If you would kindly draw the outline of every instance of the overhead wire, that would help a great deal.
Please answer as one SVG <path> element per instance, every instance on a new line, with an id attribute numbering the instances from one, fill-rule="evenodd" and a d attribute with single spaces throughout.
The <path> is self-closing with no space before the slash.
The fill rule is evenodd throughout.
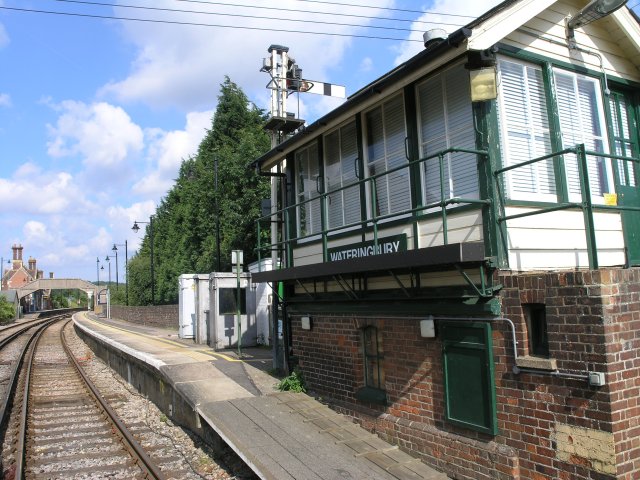
<path id="1" fill-rule="evenodd" d="M 475 17 L 467 15 L 453 14 L 433 11 L 415 10 L 398 8 L 390 7 L 383 7 L 367 5 L 361 5 L 349 3 L 337 2 L 332 2 L 324 0 L 296 0 L 296 1 L 313 3 L 344 6 L 373 9 L 377 9 L 389 11 L 395 11 L 409 13 L 416 13 L 420 14 L 431 13 L 446 16 L 453 16 L 465 18 L 474 19 Z"/>
<path id="2" fill-rule="evenodd" d="M 422 33 L 415 29 L 373 25 L 368 25 L 348 23 L 332 22 L 318 20 L 314 20 L 271 17 L 233 13 L 211 12 L 196 10 L 175 9 L 163 7 L 154 7 L 124 4 L 118 4 L 85 0 L 53 0 L 58 2 L 65 3 L 88 5 L 108 7 L 113 7 L 135 9 L 150 11 L 193 14 L 256 19 L 265 20 L 285 20 L 289 22 L 342 26 L 359 27 L 370 29 L 377 29 L 401 31 Z M 433 22 L 439 25 L 461 26 L 462 25 L 440 22 Z"/>
<path id="3" fill-rule="evenodd" d="M 193 22 L 128 17 L 111 15 L 105 15 L 71 12 L 65 12 L 46 10 L 12 7 L 0 5 L 0 10 L 5 10 L 29 13 L 35 13 L 75 17 L 112 20 L 130 21 L 134 22 L 167 24 L 189 26 L 196 26 L 234 29 L 258 31 L 263 31 L 317 35 L 337 37 L 360 38 L 375 40 L 403 41 L 414 42 L 422 42 L 422 40 L 418 39 L 378 36 L 359 34 L 351 34 L 332 32 L 325 32 L 272 28 L 252 26 L 229 25 Z"/>
<path id="4" fill-rule="evenodd" d="M 306 10 L 281 7 L 274 7 L 259 5 L 250 5 L 234 3 L 222 2 L 207 0 L 174 0 L 180 2 L 203 4 L 207 5 L 228 6 L 246 8 L 268 10 L 284 11 L 288 12 L 305 13 L 309 13 L 342 17 L 349 17 L 382 20 L 398 22 L 404 22 L 426 24 L 437 23 L 437 22 L 408 19 L 393 18 L 377 16 L 364 15 L 343 13 L 344 12 L 332 12 L 312 10 Z M 454 15 L 452 14 L 445 14 L 438 12 L 420 12 L 423 13 L 431 13 L 435 15 Z M 344 4 L 351 6 L 356 6 L 358 5 Z M 476 17 L 468 17 L 472 19 Z"/>

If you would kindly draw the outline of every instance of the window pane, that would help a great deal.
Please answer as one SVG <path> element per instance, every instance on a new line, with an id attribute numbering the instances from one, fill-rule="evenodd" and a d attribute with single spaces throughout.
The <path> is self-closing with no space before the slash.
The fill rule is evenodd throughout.
<path id="1" fill-rule="evenodd" d="M 604 136 L 603 115 L 600 94 L 599 80 L 567 72 L 555 70 L 554 74 L 562 139 L 564 148 L 573 147 L 577 144 L 584 143 L 587 150 L 599 152 L 604 152 L 606 148 L 606 140 Z M 607 180 L 606 163 L 601 157 L 587 156 L 587 168 L 592 195 L 601 196 L 609 190 Z M 577 159 L 575 155 L 566 155 L 565 166 L 570 194 L 579 195 L 581 190 Z"/>
<path id="2" fill-rule="evenodd" d="M 500 132 L 501 144 L 504 166 L 511 166 L 551 153 L 551 147 L 548 117 L 542 72 L 539 67 L 500 59 L 499 70 L 501 77 L 498 114 L 501 127 Z M 548 195 L 556 195 L 553 163 L 551 159 L 515 169 L 506 174 L 505 181 L 509 198 L 532 199 L 531 194 Z"/>
<path id="3" fill-rule="evenodd" d="M 343 188 L 357 181 L 356 173 L 357 145 L 355 122 L 352 122 L 328 134 L 325 138 L 325 172 L 327 192 L 337 191 L 335 194 L 329 195 L 328 210 L 328 216 L 329 228 L 335 228 L 360 221 L 360 192 L 359 187 L 349 188 Z"/>
<path id="4" fill-rule="evenodd" d="M 298 194 L 297 203 L 302 203 L 298 208 L 298 236 L 305 236 L 320 232 L 321 228 L 321 214 L 319 194 L 317 190 L 319 173 L 318 149 L 315 143 L 300 150 L 295 153 L 295 162 L 297 174 L 296 187 Z"/>
<path id="5" fill-rule="evenodd" d="M 380 174 L 399 166 L 407 164 L 404 145 L 406 134 L 403 97 L 397 96 L 366 114 L 367 132 L 367 150 L 368 176 Z M 375 181 L 376 209 L 376 215 L 384 215 L 409 209 L 411 204 L 409 174 L 408 176 L 408 167 L 387 175 L 383 175 Z"/>
<path id="6" fill-rule="evenodd" d="M 418 87 L 418 97 L 420 108 L 421 157 L 426 157 L 448 148 L 475 149 L 475 135 L 469 91 L 468 73 L 461 64 L 441 74 L 434 76 Z M 454 153 L 445 155 L 443 162 L 444 181 L 443 186 L 445 199 L 454 197 L 479 198 L 476 155 L 464 153 Z M 424 203 L 439 202 L 441 198 L 440 165 L 438 159 L 431 159 L 423 163 Z"/>
<path id="7" fill-rule="evenodd" d="M 219 315 L 230 314 L 237 314 L 237 289 L 233 288 L 221 288 L 218 290 L 219 310 Z M 246 288 L 240 288 L 240 307 L 242 315 L 246 315 Z"/>

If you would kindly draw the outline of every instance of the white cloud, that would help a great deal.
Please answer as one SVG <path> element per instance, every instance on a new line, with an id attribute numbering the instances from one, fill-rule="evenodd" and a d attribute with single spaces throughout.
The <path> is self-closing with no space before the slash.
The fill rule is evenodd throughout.
<path id="1" fill-rule="evenodd" d="M 306 78 L 325 81 L 327 70 L 335 67 L 352 41 L 349 37 L 288 33 L 284 30 L 297 30 L 339 34 L 358 33 L 362 28 L 356 27 L 312 23 L 319 21 L 336 22 L 334 5 L 315 4 L 304 9 L 327 12 L 327 16 L 314 13 L 287 12 L 286 9 L 301 9 L 300 3 L 292 0 L 284 0 L 278 3 L 278 9 L 264 10 L 198 3 L 197 11 L 251 15 L 263 18 L 246 18 L 199 14 L 166 14 L 173 21 L 228 25 L 237 28 L 222 28 L 152 24 L 122 23 L 123 34 L 139 51 L 127 78 L 110 82 L 100 91 L 101 95 L 112 97 L 124 102 L 143 102 L 156 107 L 177 106 L 185 110 L 211 108 L 218 93 L 218 87 L 226 74 L 252 97 L 254 91 L 262 91 L 267 80 L 265 74 L 259 72 L 262 58 L 268 56 L 267 48 L 272 44 L 288 45 L 293 56 L 300 60 Z M 341 6 L 340 14 L 362 14 L 362 8 Z M 157 0 L 153 7 L 176 7 L 170 0 Z M 383 10 L 367 9 L 367 15 L 382 16 L 388 14 Z M 393 0 L 383 0 L 377 6 L 385 7 L 393 4 Z M 369 6 L 371 2 L 359 0 L 353 3 Z M 276 27 L 284 29 L 278 32 L 263 30 Z M 305 20 L 310 23 L 293 22 L 292 18 Z M 265 17 L 278 17 L 274 21 Z M 342 23 L 355 23 L 342 19 Z M 122 13 L 116 8 L 116 14 Z M 363 23 L 367 20 L 357 19 Z"/>
<path id="2" fill-rule="evenodd" d="M 202 112 L 189 112 L 186 117 L 186 124 L 184 130 L 176 130 L 168 132 L 164 132 L 157 129 L 149 130 L 145 132 L 148 139 L 150 138 L 147 155 L 152 163 L 152 170 L 142 177 L 132 188 L 140 194 L 158 197 L 164 194 L 173 184 L 183 160 L 196 154 L 200 143 L 211 125 L 211 119 L 214 113 L 212 110 Z"/>
<path id="3" fill-rule="evenodd" d="M 76 184 L 71 174 L 64 172 L 42 172 L 32 164 L 25 164 L 18 168 L 13 179 L 6 179 L 0 178 L 0 212 L 16 214 L 38 214 L 42 215 L 78 213 L 93 209 L 93 205 L 86 198 L 81 188 Z"/>
<path id="4" fill-rule="evenodd" d="M 4 93 L 0 93 L 0 107 L 10 107 L 12 103 L 9 94 Z"/>
<path id="5" fill-rule="evenodd" d="M 461 17 L 454 17 L 429 13 L 424 14 L 411 24 L 411 29 L 416 31 L 411 33 L 407 41 L 402 42 L 398 47 L 394 49 L 397 53 L 394 64 L 399 65 L 424 49 L 423 40 L 423 32 L 436 28 L 443 29 L 449 34 L 461 27 L 459 25 L 448 25 L 452 23 L 462 23 L 467 24 L 474 18 L 486 12 L 499 3 L 502 0 L 476 0 L 472 2 L 461 2 L 457 0 L 436 0 L 429 9 L 430 12 L 438 11 L 453 14 L 461 15 Z"/>
<path id="6" fill-rule="evenodd" d="M 36 221 L 27 221 L 23 228 L 23 233 L 25 238 L 25 242 L 30 244 L 41 245 L 49 245 L 53 239 L 52 235 L 48 232 L 47 227 L 44 223 Z"/>
<path id="7" fill-rule="evenodd" d="M 62 112 L 57 121 L 55 126 L 48 125 L 50 140 L 47 145 L 49 155 L 57 158 L 61 157 L 80 156 L 84 164 L 94 169 L 112 169 L 121 166 L 130 155 L 140 152 L 144 146 L 142 129 L 132 121 L 128 114 L 120 107 L 114 106 L 104 102 L 89 104 L 67 100 L 56 107 Z"/>
<path id="8" fill-rule="evenodd" d="M 362 72 L 368 72 L 372 70 L 373 66 L 373 61 L 371 57 L 367 57 L 363 58 L 358 69 Z"/>

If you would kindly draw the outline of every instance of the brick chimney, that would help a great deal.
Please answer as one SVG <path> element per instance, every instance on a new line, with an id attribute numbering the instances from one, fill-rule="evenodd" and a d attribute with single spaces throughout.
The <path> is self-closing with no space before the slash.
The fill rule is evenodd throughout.
<path id="1" fill-rule="evenodd" d="M 36 265 L 36 259 L 30 256 L 28 262 L 28 269 L 29 271 L 34 273 L 37 272 Z"/>
<path id="2" fill-rule="evenodd" d="M 50 279 L 54 279 L 54 272 L 49 272 L 49 277 Z"/>
<path id="3" fill-rule="evenodd" d="M 15 270 L 19 269 L 22 265 L 22 252 L 23 248 L 21 244 L 15 244 L 12 246 L 13 256 L 12 266 L 13 270 Z"/>

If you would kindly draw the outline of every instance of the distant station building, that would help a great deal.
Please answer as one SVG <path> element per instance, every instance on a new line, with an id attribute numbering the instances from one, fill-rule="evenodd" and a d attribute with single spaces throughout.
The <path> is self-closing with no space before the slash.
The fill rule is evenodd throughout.
<path id="1" fill-rule="evenodd" d="M 43 271 L 37 268 L 37 262 L 35 258 L 29 257 L 27 267 L 23 262 L 23 246 L 15 243 L 12 247 L 12 253 L 11 268 L 5 269 L 3 264 L 2 286 L 2 290 L 7 290 L 18 289 L 33 281 L 43 278 L 44 274 Z M 42 290 L 40 290 L 20 300 L 23 311 L 29 311 L 46 309 L 50 308 L 49 301 L 50 292 Z"/>
<path id="2" fill-rule="evenodd" d="M 273 178 L 271 213 L 258 223 L 272 232 L 271 245 L 261 245 L 262 251 L 274 251 L 274 269 L 253 274 L 253 282 L 269 282 L 273 288 L 274 325 L 282 324 L 287 368 L 300 367 L 309 387 L 335 408 L 455 479 L 633 479 L 640 473 L 640 182 L 638 117 L 640 113 L 640 24 L 624 1 L 507 0 L 454 33 L 427 32 L 423 51 L 357 92 L 338 108 L 304 128 L 278 134 L 282 142 L 254 162 L 259 171 Z"/>

